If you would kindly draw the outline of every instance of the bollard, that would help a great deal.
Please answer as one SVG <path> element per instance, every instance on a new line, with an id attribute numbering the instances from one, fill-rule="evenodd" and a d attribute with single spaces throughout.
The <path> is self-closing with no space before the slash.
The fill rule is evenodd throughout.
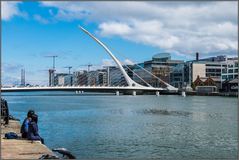
<path id="1" fill-rule="evenodd" d="M 185 91 L 182 91 L 182 96 L 185 97 L 186 97 L 186 95 Z"/>
<path id="2" fill-rule="evenodd" d="M 133 91 L 132 94 L 134 96 L 136 96 L 136 91 Z"/>
<path id="3" fill-rule="evenodd" d="M 119 96 L 119 91 L 116 91 L 116 96 Z"/>
<path id="4" fill-rule="evenodd" d="M 159 91 L 156 91 L 156 96 L 159 96 L 160 95 Z"/>

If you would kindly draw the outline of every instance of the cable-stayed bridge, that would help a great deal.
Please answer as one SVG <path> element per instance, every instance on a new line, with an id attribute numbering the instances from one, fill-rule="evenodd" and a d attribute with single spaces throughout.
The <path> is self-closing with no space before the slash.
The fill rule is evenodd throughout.
<path id="1" fill-rule="evenodd" d="M 76 91 L 76 93 L 81 93 L 86 91 L 91 92 L 115 92 L 116 95 L 119 95 L 121 93 L 126 94 L 130 94 L 134 95 L 139 94 L 150 93 L 154 92 L 157 95 L 159 95 L 161 91 L 176 92 L 178 91 L 178 89 L 172 86 L 153 74 L 149 71 L 138 65 L 137 67 L 143 70 L 144 74 L 148 74 L 149 76 L 154 78 L 160 85 L 158 86 L 153 86 L 150 84 L 143 77 L 145 76 L 140 76 L 143 72 L 137 73 L 132 70 L 126 65 L 123 66 L 122 64 L 115 56 L 110 50 L 107 46 L 98 39 L 85 29 L 83 27 L 79 27 L 82 31 L 88 35 L 101 46 L 104 48 L 104 49 L 109 55 L 116 64 L 119 72 L 115 75 L 110 77 L 108 72 L 108 85 L 102 84 L 99 85 L 95 83 L 91 84 L 82 84 L 70 86 L 51 86 L 45 87 L 47 86 L 41 87 L 21 87 L 1 88 L 2 93 L 3 92 L 7 92 L 38 91 Z M 109 83 L 109 76 L 111 79 L 118 78 L 123 79 L 123 83 L 119 84 L 115 84 Z M 131 72 L 137 81 L 132 79 L 125 70 L 126 69 Z M 81 81 L 87 81 L 82 78 Z M 87 80 L 89 81 L 89 75 Z"/>

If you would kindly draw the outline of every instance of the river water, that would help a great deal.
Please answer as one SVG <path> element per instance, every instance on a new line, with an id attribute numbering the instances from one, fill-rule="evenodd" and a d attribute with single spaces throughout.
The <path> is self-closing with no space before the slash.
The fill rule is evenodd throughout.
<path id="1" fill-rule="evenodd" d="M 79 95 L 69 92 L 62 92 L 50 95 L 46 92 L 32 93 L 4 93 L 3 97 L 8 101 L 10 109 L 10 113 L 14 116 L 21 119 L 21 123 L 29 109 L 34 109 L 39 116 L 39 126 L 40 134 L 45 140 L 46 145 L 50 148 L 63 147 L 71 151 L 77 158 L 89 159 L 102 158 L 100 159 L 110 158 L 149 159 L 153 158 L 162 159 L 237 159 L 238 148 L 237 127 L 237 98 L 219 97 L 193 96 L 182 97 L 175 95 L 162 95 L 158 97 L 153 95 L 145 96 L 123 96 L 101 95 Z"/>

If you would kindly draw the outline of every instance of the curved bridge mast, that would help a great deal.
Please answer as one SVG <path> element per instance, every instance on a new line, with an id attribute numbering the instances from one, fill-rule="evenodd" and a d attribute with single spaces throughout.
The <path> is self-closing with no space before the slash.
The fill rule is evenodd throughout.
<path id="1" fill-rule="evenodd" d="M 124 69 L 121 63 L 120 62 L 106 46 L 99 40 L 90 33 L 85 29 L 83 27 L 79 26 L 80 29 L 82 30 L 93 39 L 105 49 L 106 51 L 111 57 L 117 65 L 122 73 L 123 73 L 124 78 L 125 78 L 128 85 L 128 86 L 133 87 L 146 87 L 144 86 L 143 86 L 137 83 L 130 78 Z"/>

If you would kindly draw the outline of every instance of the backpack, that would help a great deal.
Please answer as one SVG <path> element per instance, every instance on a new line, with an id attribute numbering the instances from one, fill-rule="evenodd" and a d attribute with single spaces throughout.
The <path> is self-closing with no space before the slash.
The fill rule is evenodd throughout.
<path id="1" fill-rule="evenodd" d="M 18 137 L 19 136 L 15 133 L 13 132 L 9 132 L 5 134 L 5 138 L 10 139 L 17 139 Z"/>

